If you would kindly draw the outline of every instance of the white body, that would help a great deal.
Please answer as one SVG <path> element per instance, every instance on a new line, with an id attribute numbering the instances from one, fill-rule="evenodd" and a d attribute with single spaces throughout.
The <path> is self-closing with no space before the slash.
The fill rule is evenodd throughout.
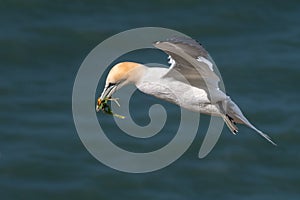
<path id="1" fill-rule="evenodd" d="M 139 81 L 135 84 L 138 89 L 143 92 L 175 104 L 186 109 L 193 111 L 217 116 L 221 116 L 218 105 L 213 103 L 209 101 L 208 95 L 205 90 L 198 88 L 192 86 L 180 81 L 175 80 L 171 80 L 163 77 L 169 70 L 165 68 L 148 68 L 143 75 Z M 220 95 L 219 101 L 225 100 L 227 96 L 223 92 L 219 90 L 218 91 L 214 91 Z"/>
<path id="2" fill-rule="evenodd" d="M 206 50 L 201 45 L 191 38 L 181 37 L 175 37 L 163 42 L 156 42 L 154 46 L 166 52 L 169 56 L 169 63 L 172 65 L 168 68 L 150 67 L 137 63 L 131 62 L 125 62 L 119 63 L 112 68 L 109 73 L 106 80 L 106 85 L 99 99 L 99 105 L 97 105 L 96 110 L 100 110 L 101 100 L 110 98 L 114 92 L 126 84 L 133 83 L 141 91 L 172 103 L 192 111 L 222 117 L 232 133 L 236 134 L 238 130 L 235 123 L 243 124 L 253 129 L 263 137 L 273 144 L 276 145 L 268 136 L 256 128 L 248 121 L 239 108 L 224 92 L 219 89 L 220 78 L 215 72 L 216 65 Z"/>

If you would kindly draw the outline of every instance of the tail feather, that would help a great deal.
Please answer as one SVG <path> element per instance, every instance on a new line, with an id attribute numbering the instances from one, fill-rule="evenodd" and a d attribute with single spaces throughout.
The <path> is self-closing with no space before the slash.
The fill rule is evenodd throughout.
<path id="1" fill-rule="evenodd" d="M 249 127 L 254 130 L 261 136 L 267 140 L 269 142 L 275 146 L 277 146 L 277 144 L 276 143 L 272 141 L 271 137 L 259 130 L 247 120 L 247 119 L 243 114 L 237 105 L 229 98 L 225 101 L 225 106 L 226 116 L 225 118 L 223 117 L 224 120 L 227 125 L 233 133 L 232 129 L 230 126 L 235 123 L 243 124 Z M 231 122 L 231 124 L 228 123 Z M 235 125 L 234 127 L 236 127 Z"/>
<path id="2" fill-rule="evenodd" d="M 244 125 L 246 125 L 254 130 L 258 133 L 260 134 L 258 135 L 260 135 L 268 141 L 275 146 L 277 146 L 277 144 L 276 143 L 272 141 L 271 137 L 259 130 L 254 126 L 250 123 L 246 124 Z"/>

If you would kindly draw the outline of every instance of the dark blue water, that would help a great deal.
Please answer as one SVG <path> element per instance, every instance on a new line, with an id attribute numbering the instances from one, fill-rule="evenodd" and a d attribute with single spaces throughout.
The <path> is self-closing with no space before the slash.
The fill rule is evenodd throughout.
<path id="1" fill-rule="evenodd" d="M 300 195 L 299 119 L 300 109 L 299 105 L 300 45 L 300 3 L 296 1 L 228 1 L 224 2 L 216 1 L 203 2 L 195 1 L 178 2 L 166 1 L 136 1 L 124 2 L 102 1 L 40 1 L 36 0 L 22 1 L 15 0 L 9 1 L 3 0 L 0 4 L 1 25 L 0 40 L 0 70 L 1 74 L 0 95 L 0 193 L 1 199 L 175 199 L 298 199 Z M 167 168 L 147 174 L 128 174 L 116 171 L 105 166 L 90 155 L 79 139 L 73 122 L 71 105 L 73 84 L 77 71 L 85 57 L 95 46 L 108 37 L 124 30 L 146 26 L 155 26 L 176 29 L 202 42 L 214 59 L 218 66 L 226 86 L 226 91 L 240 106 L 249 119 L 261 129 L 268 133 L 280 145 L 276 148 L 264 141 L 251 130 L 241 127 L 238 135 L 234 136 L 225 128 L 213 152 L 203 159 L 197 159 L 198 151 L 204 137 L 205 119 L 193 144 L 181 158 Z M 160 147 L 158 142 L 136 144 L 123 136 L 113 135 L 112 139 L 130 149 L 137 146 L 145 151 Z M 133 117 L 142 125 L 148 124 L 149 118 L 143 114 L 148 112 L 148 108 L 134 110 Z M 165 127 L 167 137 L 161 137 L 162 142 L 173 137 L 169 134 L 178 126 L 174 117 Z M 134 98 L 142 98 L 148 105 L 158 102 L 152 98 L 137 94 Z M 177 113 L 177 107 L 168 104 L 168 112 Z M 114 131 L 114 123 L 109 127 Z"/>

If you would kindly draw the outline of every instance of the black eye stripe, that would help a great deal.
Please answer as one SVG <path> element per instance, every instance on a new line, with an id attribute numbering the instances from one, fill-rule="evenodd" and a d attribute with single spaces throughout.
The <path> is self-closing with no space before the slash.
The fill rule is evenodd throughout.
<path id="1" fill-rule="evenodd" d="M 117 84 L 116 83 L 112 83 L 110 82 L 107 87 L 108 87 L 108 88 L 113 86 Z"/>

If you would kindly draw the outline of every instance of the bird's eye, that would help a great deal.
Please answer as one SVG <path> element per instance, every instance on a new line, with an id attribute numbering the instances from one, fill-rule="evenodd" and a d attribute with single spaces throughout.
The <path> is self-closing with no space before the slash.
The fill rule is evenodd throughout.
<path id="1" fill-rule="evenodd" d="M 117 84 L 115 83 L 110 82 L 107 87 L 109 88 Z"/>

